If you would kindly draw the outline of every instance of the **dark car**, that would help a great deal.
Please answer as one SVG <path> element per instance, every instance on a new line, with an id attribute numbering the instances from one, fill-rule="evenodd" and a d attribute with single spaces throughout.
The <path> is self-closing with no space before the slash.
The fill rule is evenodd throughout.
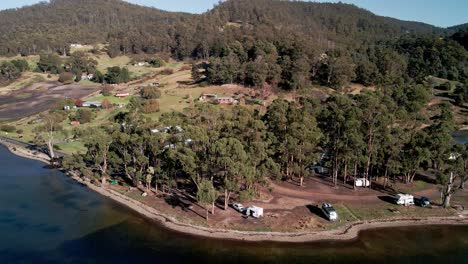
<path id="1" fill-rule="evenodd" d="M 422 207 L 426 207 L 430 205 L 430 202 L 429 198 L 425 197 L 421 197 L 418 202 L 418 205 Z"/>

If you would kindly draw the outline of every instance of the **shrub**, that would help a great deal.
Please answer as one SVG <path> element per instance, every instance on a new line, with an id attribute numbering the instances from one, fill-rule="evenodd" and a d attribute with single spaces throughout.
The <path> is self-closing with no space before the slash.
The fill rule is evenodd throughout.
<path id="1" fill-rule="evenodd" d="M 161 97 L 161 92 L 158 88 L 149 86 L 142 88 L 140 92 L 141 97 L 145 99 L 157 99 Z"/>
<path id="2" fill-rule="evenodd" d="M 23 134 L 24 131 L 22 129 L 18 129 L 16 132 L 19 134 Z"/>
<path id="3" fill-rule="evenodd" d="M 251 201 L 256 195 L 254 191 L 252 190 L 244 190 L 239 193 L 239 198 L 240 202 Z"/>
<path id="4" fill-rule="evenodd" d="M 72 73 L 68 72 L 64 72 L 60 74 L 59 77 L 58 81 L 65 84 L 69 84 L 73 83 L 74 79 L 74 75 Z"/>
<path id="5" fill-rule="evenodd" d="M 16 127 L 11 125 L 2 125 L 1 127 L 0 125 L 0 130 L 8 133 L 14 133 L 16 131 Z"/>
<path id="6" fill-rule="evenodd" d="M 86 109 L 79 109 L 76 114 L 74 119 L 82 124 L 91 122 L 93 118 L 93 114 L 90 110 Z"/>
<path id="7" fill-rule="evenodd" d="M 166 68 L 160 72 L 162 75 L 170 75 L 174 73 L 174 70 L 170 68 Z"/>
<path id="8" fill-rule="evenodd" d="M 104 85 L 101 91 L 102 95 L 106 96 L 110 96 L 112 95 L 113 87 L 110 85 Z"/>
<path id="9" fill-rule="evenodd" d="M 155 99 L 151 99 L 149 100 L 145 100 L 142 104 L 142 112 L 145 113 L 151 113 L 158 112 L 160 111 L 159 100 Z"/>
<path id="10" fill-rule="evenodd" d="M 102 101 L 102 108 L 107 109 L 112 109 L 113 107 L 113 105 L 109 100 L 105 99 Z"/>
<path id="11" fill-rule="evenodd" d="M 154 59 L 150 59 L 146 61 L 153 67 L 157 68 L 161 67 L 165 65 L 165 61 L 163 59 L 159 58 L 152 58 Z"/>

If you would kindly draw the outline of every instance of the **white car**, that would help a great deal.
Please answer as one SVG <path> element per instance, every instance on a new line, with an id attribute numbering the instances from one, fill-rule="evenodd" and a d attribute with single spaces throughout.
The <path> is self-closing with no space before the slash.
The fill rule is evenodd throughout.
<path id="1" fill-rule="evenodd" d="M 357 178 L 355 181 L 355 186 L 358 187 L 369 187 L 370 185 L 370 181 L 364 178 Z"/>
<path id="2" fill-rule="evenodd" d="M 243 213 L 246 209 L 242 204 L 238 203 L 234 203 L 233 205 L 232 203 L 232 207 L 237 211 Z"/>
<path id="3" fill-rule="evenodd" d="M 322 210 L 325 215 L 329 221 L 336 221 L 338 219 L 338 215 L 336 211 L 331 204 L 325 203 L 322 206 Z"/>

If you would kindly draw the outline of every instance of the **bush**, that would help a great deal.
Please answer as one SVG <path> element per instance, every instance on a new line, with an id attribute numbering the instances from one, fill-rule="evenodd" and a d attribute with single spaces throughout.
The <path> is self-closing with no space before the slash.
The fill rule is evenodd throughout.
<path id="1" fill-rule="evenodd" d="M 239 193 L 239 198 L 240 202 L 242 202 L 251 201 L 256 195 L 254 190 L 244 190 Z"/>
<path id="2" fill-rule="evenodd" d="M 24 131 L 21 129 L 19 129 L 15 132 L 17 132 L 17 134 L 23 134 Z"/>
<path id="3" fill-rule="evenodd" d="M 102 101 L 102 108 L 107 109 L 112 109 L 113 107 L 113 105 L 109 100 L 105 99 Z"/>
<path id="4" fill-rule="evenodd" d="M 162 75 L 169 75 L 174 74 L 174 70 L 170 68 L 166 68 L 160 72 Z"/>
<path id="5" fill-rule="evenodd" d="M 2 125 L 1 127 L 0 125 L 0 130 L 8 133 L 14 133 L 16 131 L 16 127 L 11 125 Z"/>
<path id="6" fill-rule="evenodd" d="M 110 85 L 104 85 L 101 91 L 102 95 L 107 96 L 111 96 L 112 94 L 112 92 L 114 88 Z"/>
<path id="7" fill-rule="evenodd" d="M 159 100 L 155 99 L 151 99 L 149 100 L 145 100 L 142 104 L 142 112 L 145 113 L 151 113 L 158 112 L 160 111 Z"/>
<path id="8" fill-rule="evenodd" d="M 160 58 L 152 58 L 154 59 L 150 59 L 146 61 L 153 67 L 157 68 L 161 67 L 165 65 L 165 61 Z"/>
<path id="9" fill-rule="evenodd" d="M 142 88 L 140 92 L 141 97 L 145 99 L 159 99 L 161 96 L 161 92 L 158 88 L 150 86 L 149 86 Z"/>
<path id="10" fill-rule="evenodd" d="M 86 109 L 79 109 L 76 114 L 74 119 L 82 124 L 91 122 L 93 118 L 93 114 L 90 110 Z"/>
<path id="11" fill-rule="evenodd" d="M 59 77 L 58 81 L 65 84 L 69 84 L 73 83 L 74 79 L 74 75 L 72 73 L 68 72 L 64 72 L 60 74 Z"/>

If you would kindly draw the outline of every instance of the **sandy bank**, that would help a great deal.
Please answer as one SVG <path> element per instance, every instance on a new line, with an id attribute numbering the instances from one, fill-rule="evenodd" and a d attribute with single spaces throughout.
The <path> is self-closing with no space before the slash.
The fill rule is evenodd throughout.
<path id="1" fill-rule="evenodd" d="M 395 227 L 425 225 L 468 225 L 468 217 L 440 217 L 418 218 L 394 219 L 382 219 L 370 221 L 361 221 L 352 223 L 334 230 L 324 231 L 291 233 L 275 232 L 259 232 L 241 231 L 221 229 L 214 229 L 182 223 L 172 217 L 166 215 L 151 207 L 117 192 L 106 188 L 96 186 L 75 176 L 70 176 L 75 180 L 87 186 L 91 189 L 124 205 L 149 218 L 157 220 L 164 226 L 172 230 L 192 235 L 220 239 L 250 241 L 295 242 L 293 243 L 336 240 L 351 240 L 357 238 L 360 231 L 370 229 L 388 227 Z"/>

